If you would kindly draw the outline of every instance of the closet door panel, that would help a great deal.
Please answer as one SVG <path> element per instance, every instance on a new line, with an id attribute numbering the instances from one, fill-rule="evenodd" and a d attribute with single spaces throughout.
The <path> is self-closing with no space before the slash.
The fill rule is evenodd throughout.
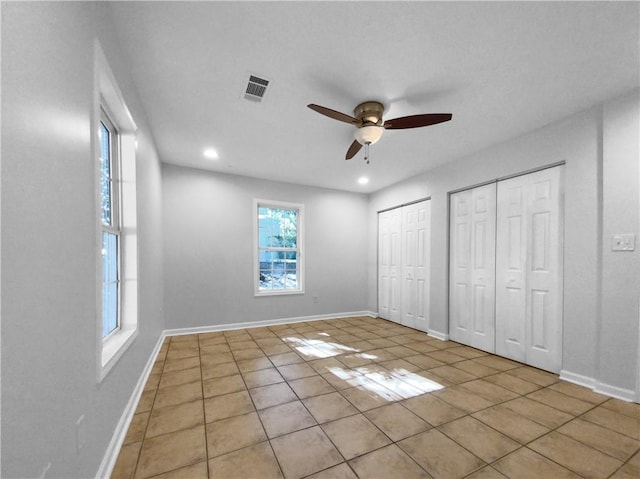
<path id="1" fill-rule="evenodd" d="M 531 219 L 531 242 L 528 260 L 528 295 L 529 303 L 527 307 L 527 363 L 542 369 L 558 372 L 561 367 L 562 311 L 562 207 L 563 203 L 561 186 L 562 182 L 563 167 L 557 167 L 529 174 L 531 203 L 530 209 Z"/>
<path id="2" fill-rule="evenodd" d="M 417 289 L 418 293 L 417 302 L 416 328 L 425 332 L 429 330 L 430 284 L 430 271 L 429 267 L 431 236 L 431 201 L 425 201 L 418 213 L 418 220 L 421 226 L 418 231 L 418 239 L 416 267 Z"/>
<path id="3" fill-rule="evenodd" d="M 527 190 L 528 180 L 526 175 L 499 182 L 497 195 L 496 300 L 496 353 L 514 360 L 525 362 L 526 353 L 526 308 L 527 300 L 526 281 L 527 271 L 526 267 L 527 237 Z"/>
<path id="4" fill-rule="evenodd" d="M 390 279 L 390 262 L 391 248 L 390 225 L 390 212 L 382 212 L 378 214 L 378 312 L 379 316 L 385 319 L 389 319 L 389 312 L 390 290 L 391 286 Z"/>
<path id="5" fill-rule="evenodd" d="M 561 366 L 562 310 L 562 191 L 561 184 L 563 167 L 556 167 L 502 181 L 498 185 L 496 284 L 496 353 L 550 371 L 558 372 Z"/>
<path id="6" fill-rule="evenodd" d="M 493 353 L 495 345 L 494 309 L 495 299 L 495 183 L 452 194 L 450 200 L 450 332 L 451 339 Z"/>
<path id="7" fill-rule="evenodd" d="M 466 344 L 470 344 L 470 308 L 471 300 L 470 296 L 471 234 L 471 190 L 466 190 L 451 195 L 450 200 L 450 277 L 449 292 L 450 296 L 449 307 L 449 335 L 452 340 Z"/>
<path id="8" fill-rule="evenodd" d="M 380 317 L 394 321 L 407 326 L 428 331 L 429 293 L 430 201 L 423 201 L 414 204 L 379 213 L 378 218 L 378 312 Z"/>
<path id="9" fill-rule="evenodd" d="M 416 212 L 406 207 L 402 207 L 402 245 L 401 249 L 402 261 L 402 324 L 409 327 L 415 327 L 416 307 L 417 303 L 414 273 L 415 267 L 417 241 L 416 240 L 416 229 L 417 217 Z"/>
<path id="10" fill-rule="evenodd" d="M 496 220 L 496 184 L 491 184 L 482 187 L 474 188 L 472 194 L 473 213 L 472 218 L 473 258 L 473 267 L 471 271 L 472 294 L 472 323 L 471 346 L 490 352 L 495 352 L 495 274 Z"/>
<path id="11" fill-rule="evenodd" d="M 402 207 L 402 274 L 402 324 L 411 327 L 426 331 L 428 327 L 428 267 L 427 263 L 430 234 L 429 228 L 430 222 L 430 201 L 424 201 Z"/>
<path id="12" fill-rule="evenodd" d="M 397 209 L 389 211 L 390 217 L 390 265 L 389 269 L 390 285 L 389 312 L 389 319 L 397 323 L 401 323 L 401 279 L 400 275 L 401 271 L 401 212 Z"/>

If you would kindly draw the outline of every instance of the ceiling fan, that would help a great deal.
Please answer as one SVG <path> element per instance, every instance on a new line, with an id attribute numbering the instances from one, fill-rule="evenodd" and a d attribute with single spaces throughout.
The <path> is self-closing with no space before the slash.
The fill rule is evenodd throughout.
<path id="1" fill-rule="evenodd" d="M 383 122 L 382 117 L 385 108 L 380 102 L 372 101 L 360 103 L 354 110 L 354 117 L 316 104 L 306 105 L 312 110 L 331 118 L 354 125 L 356 129 L 354 133 L 355 139 L 347 151 L 345 159 L 349 160 L 355 156 L 364 145 L 366 149 L 365 159 L 368 164 L 368 146 L 377 142 L 380 138 L 385 129 L 407 129 L 433 125 L 451 120 L 453 114 L 447 113 L 419 114 L 387 120 Z"/>

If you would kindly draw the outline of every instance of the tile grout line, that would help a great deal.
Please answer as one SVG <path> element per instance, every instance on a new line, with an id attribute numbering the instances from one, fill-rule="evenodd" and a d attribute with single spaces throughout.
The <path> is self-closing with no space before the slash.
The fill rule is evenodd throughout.
<path id="1" fill-rule="evenodd" d="M 401 447 L 397 445 L 397 441 L 395 441 L 383 431 L 372 421 L 364 414 L 368 411 L 362 411 L 346 397 L 340 392 L 342 391 L 334 388 L 336 393 L 337 393 L 350 404 L 353 406 L 356 412 L 353 414 L 322 423 L 317 423 L 317 425 L 323 432 L 328 439 L 344 460 L 344 462 L 354 473 L 358 477 L 358 475 L 351 465 L 350 461 L 374 452 L 383 448 L 393 445 L 397 447 L 421 470 L 429 474 L 421 465 L 417 463 L 413 457 L 405 452 Z M 326 432 L 322 426 L 326 424 L 344 419 L 350 417 L 356 416 L 361 415 L 362 416 L 390 441 L 390 443 L 373 449 L 349 459 L 346 458 L 331 438 Z M 315 420 L 315 418 L 312 413 L 308 409 L 302 400 L 294 390 L 294 392 L 299 400 Z M 308 476 L 310 476 L 323 471 L 315 471 Z M 387 405 L 383 405 L 378 407 L 370 409 L 371 410 L 384 407 Z M 318 371 L 313 368 L 319 377 L 322 377 Z M 389 404 L 401 403 L 399 401 L 394 401 Z M 351 369 L 349 366 L 343 363 L 344 367 Z M 414 436 L 412 435 L 402 439 L 403 440 Z M 323 470 L 327 470 L 336 465 L 329 467 Z M 327 394 L 331 394 L 334 392 L 326 393 Z M 305 363 L 310 362 L 305 360 Z M 311 397 L 318 397 L 319 395 Z M 422 352 L 417 354 L 423 354 Z M 377 362 L 372 364 L 378 364 Z M 390 389 L 389 392 L 393 392 Z"/>
<path id="2" fill-rule="evenodd" d="M 200 377 L 200 385 L 202 396 L 202 406 L 203 422 L 205 445 L 205 464 L 207 473 L 207 477 L 210 477 L 209 462 L 209 458 L 208 447 L 209 445 L 207 427 L 207 421 L 205 404 L 205 400 L 204 381 L 202 367 L 202 351 L 200 341 L 200 334 L 196 334 L 196 339 L 198 347 L 198 354 Z"/>
<path id="3" fill-rule="evenodd" d="M 552 387 L 563 382 L 559 378 L 555 378 L 554 382 L 546 385 L 542 385 L 532 381 L 511 373 L 517 370 L 528 371 L 530 368 L 532 372 L 539 371 L 538 369 L 522 364 L 508 369 L 498 370 L 494 373 L 484 375 L 470 372 L 456 366 L 458 364 L 467 361 L 472 361 L 476 359 L 486 357 L 490 358 L 495 357 L 499 359 L 499 357 L 489 354 L 479 356 L 473 357 L 467 357 L 460 355 L 461 359 L 456 361 L 448 362 L 441 361 L 444 364 L 428 369 L 415 371 L 416 373 L 423 372 L 428 372 L 439 367 L 448 366 L 474 377 L 463 381 L 453 383 L 445 387 L 444 389 L 457 387 L 472 382 L 481 380 L 493 386 L 506 390 L 516 395 L 516 397 L 493 403 L 494 399 L 489 398 L 472 390 L 467 390 L 463 387 L 461 392 L 481 398 L 492 403 L 491 405 L 475 411 L 462 410 L 465 414 L 462 416 L 442 423 L 436 426 L 421 418 L 427 424 L 451 440 L 456 444 L 466 450 L 475 457 L 481 460 L 482 466 L 469 473 L 472 474 L 486 467 L 491 467 L 505 457 L 522 449 L 525 449 L 540 456 L 566 470 L 576 472 L 570 468 L 562 464 L 543 454 L 539 453 L 528 447 L 531 443 L 551 434 L 553 432 L 574 441 L 582 446 L 593 449 L 611 458 L 621 462 L 620 466 L 612 473 L 614 474 L 630 462 L 638 452 L 638 448 L 624 461 L 608 453 L 559 431 L 559 429 L 577 419 L 588 422 L 590 424 L 612 431 L 637 442 L 638 440 L 614 429 L 607 423 L 600 424 L 591 421 L 584 417 L 591 412 L 599 408 L 603 408 L 612 413 L 622 416 L 634 418 L 615 409 L 614 410 L 603 406 L 612 399 L 607 399 L 601 402 L 597 403 L 585 400 L 578 396 L 567 394 L 561 390 L 553 389 Z M 424 433 L 426 431 L 421 431 L 417 433 L 403 438 L 396 442 L 377 426 L 378 425 L 366 416 L 367 412 L 388 406 L 394 404 L 399 404 L 405 409 L 412 414 L 417 414 L 412 411 L 403 403 L 410 398 L 404 398 L 391 401 L 377 406 L 366 411 L 362 411 L 351 401 L 342 393 L 346 388 L 338 389 L 331 384 L 333 391 L 310 396 L 305 399 L 336 393 L 355 408 L 355 413 L 320 424 L 308 408 L 299 394 L 293 388 L 289 382 L 308 377 L 306 376 L 289 380 L 282 376 L 283 382 L 293 393 L 296 399 L 295 401 L 300 402 L 309 415 L 313 418 L 316 424 L 300 430 L 282 434 L 273 438 L 269 438 L 265 427 L 249 389 L 243 373 L 239 368 L 238 361 L 229 341 L 227 336 L 223 334 L 225 342 L 224 344 L 228 347 L 235 366 L 242 380 L 262 428 L 266 436 L 281 473 L 284 475 L 280 462 L 271 443 L 272 439 L 317 426 L 329 440 L 329 441 L 338 452 L 342 458 L 343 462 L 315 472 L 311 473 L 311 475 L 318 473 L 344 463 L 355 473 L 348 461 L 361 457 L 379 450 L 390 445 L 396 445 L 407 456 L 422 470 L 428 473 L 416 460 L 399 446 L 398 443 L 411 437 Z M 552 408 L 560 413 L 570 416 L 568 420 L 563 421 L 558 424 L 551 427 L 545 425 L 536 420 L 515 411 L 513 413 L 543 427 L 549 430 L 540 436 L 536 437 L 525 443 L 515 440 L 508 435 L 503 433 L 494 427 L 473 416 L 475 414 L 492 408 L 498 406 L 502 406 L 507 403 L 522 398 L 528 399 L 540 405 Z M 489 462 L 484 461 L 450 436 L 440 428 L 448 423 L 469 417 L 480 422 L 483 426 L 487 427 L 508 438 L 518 444 L 517 448 Z M 390 443 L 371 450 L 347 460 L 324 430 L 323 425 L 349 417 L 360 414 L 390 441 Z M 368 341 L 368 339 L 361 338 L 358 333 L 368 336 L 370 334 L 375 334 L 378 338 L 373 338 L 369 336 L 369 340 L 393 338 L 398 338 L 416 333 L 416 331 L 409 328 L 403 328 L 412 332 L 408 334 L 396 334 L 399 330 L 394 330 L 391 335 L 383 336 L 372 331 L 382 329 L 381 325 L 371 326 L 367 329 L 359 326 L 360 321 L 343 321 L 344 317 L 338 325 L 330 325 L 345 335 L 353 336 L 349 341 L 357 342 L 362 341 Z M 567 398 L 567 400 L 579 400 L 592 406 L 578 414 L 560 409 L 553 405 L 543 402 L 539 399 L 529 397 L 529 395 L 546 390 L 548 390 Z M 161 362 L 162 366 L 158 383 L 153 390 L 153 398 L 141 442 L 140 449 L 137 454 L 136 463 L 133 470 L 133 474 L 137 473 L 144 443 L 148 439 L 146 436 L 149 426 L 159 390 L 168 358 L 169 350 L 173 341 L 170 336 L 166 344 L 166 349 Z M 484 378 L 500 375 L 501 374 L 507 374 L 512 377 L 538 387 L 536 390 L 523 393 L 513 390 L 498 383 L 494 383 Z M 200 334 L 195 334 L 198 345 L 198 358 L 200 362 L 199 368 L 200 376 L 200 385 L 202 396 L 202 401 L 205 435 L 205 457 L 207 469 L 207 473 L 210 475 L 207 433 L 207 424 L 206 411 L 204 407 L 205 398 L 204 385 L 204 379 L 202 365 L 202 359 L 203 351 L 200 342 Z M 266 358 L 271 366 L 266 367 L 269 368 L 273 367 L 281 375 L 280 371 L 270 357 L 288 353 L 267 354 L 263 348 L 268 346 L 261 346 L 257 341 L 267 337 L 252 336 L 245 327 L 242 331 L 249 336 L 264 358 Z M 295 334 L 311 340 L 308 336 L 318 330 L 310 329 L 311 325 L 304 323 L 297 323 L 293 326 L 299 325 L 300 332 L 293 327 L 289 328 L 294 332 L 284 334 Z M 439 360 L 428 353 L 437 353 L 441 351 L 457 354 L 453 351 L 447 351 L 459 347 L 471 347 L 455 343 L 456 346 L 443 347 L 435 351 L 423 352 L 414 349 L 416 356 L 425 356 L 435 360 Z M 313 369 L 314 373 L 311 377 L 318 377 L 327 381 L 318 370 L 312 367 L 309 363 L 316 359 L 307 359 L 309 356 L 300 357 L 301 362 L 291 364 L 303 364 Z M 280 335 L 277 331 L 281 331 L 285 328 L 280 328 L 275 331 L 268 327 L 264 327 L 256 330 L 266 329 L 283 343 L 290 348 L 290 352 L 297 354 L 295 350 L 291 348 L 290 344 L 284 340 L 284 335 Z M 359 366 L 351 367 L 342 362 L 344 368 L 355 371 L 361 367 L 373 367 L 377 366 L 382 367 L 386 372 L 386 368 L 382 363 L 383 361 L 379 360 Z M 394 341 L 397 346 L 381 346 L 371 343 L 372 348 L 361 350 L 365 352 L 378 349 L 384 350 L 398 346 L 413 349 L 409 346 Z M 460 409 L 459 407 L 436 395 L 437 396 L 433 396 L 448 405 L 455 408 Z M 404 360 L 407 356 L 396 356 L 396 359 L 387 359 L 387 361 Z M 386 387 L 382 383 L 371 378 L 368 379 L 373 381 L 382 387 Z M 367 333 L 360 333 L 360 331 L 352 331 L 357 327 Z M 417 397 L 430 394 L 422 391 Z M 480 362 L 480 365 L 491 368 L 492 367 Z M 259 371 L 267 368 L 261 368 L 248 372 Z M 324 324 L 324 321 L 314 323 L 314 327 L 320 323 Z M 234 374 L 227 374 L 220 377 L 226 377 L 231 376 Z M 345 353 L 337 356 L 343 356 L 352 353 Z M 412 344 L 418 342 L 417 340 L 407 344 Z M 390 388 L 389 393 L 395 393 Z M 248 360 L 261 358 L 247 358 Z M 394 355 L 394 353 L 389 351 L 389 354 Z M 438 377 L 437 373 L 431 373 Z M 402 377 L 397 379 L 402 381 Z M 441 379 L 446 380 L 443 376 Z M 334 334 L 338 335 L 338 331 Z M 335 358 L 340 362 L 339 358 Z M 350 386 L 356 388 L 357 386 Z"/>
<path id="4" fill-rule="evenodd" d="M 266 440 L 278 466 L 280 472 L 283 478 L 285 477 L 283 468 L 274 449 L 261 417 L 256 406 L 254 399 L 250 392 L 243 373 L 238 366 L 236 357 L 231 350 L 234 361 L 238 369 L 240 376 L 244 384 L 248 395 L 253 405 L 257 418 L 260 423 L 266 438 Z M 259 350 L 264 354 L 264 352 L 258 343 L 256 342 Z M 274 367 L 275 367 L 267 355 L 265 353 L 265 356 Z M 252 338 L 255 343 L 255 339 L 252 336 Z M 232 348 L 229 346 L 230 350 Z"/>
<path id="5" fill-rule="evenodd" d="M 166 344 L 167 347 L 162 360 L 162 366 L 158 383 L 154 389 L 153 400 L 151 406 L 142 437 L 140 448 L 137 455 L 136 461 L 133 472 L 131 476 L 133 479 L 137 473 L 142 452 L 143 447 L 147 438 L 147 432 L 149 425 L 151 421 L 151 416 L 158 392 L 160 383 L 161 381 L 169 350 L 169 346 L 172 340 L 166 337 L 160 350 L 162 350 L 162 347 Z"/>
<path id="6" fill-rule="evenodd" d="M 291 390 L 296 397 L 298 402 L 300 402 L 305 409 L 314 420 L 316 424 L 299 430 L 288 433 L 282 434 L 273 438 L 268 439 L 273 451 L 273 446 L 271 443 L 271 440 L 291 433 L 313 428 L 314 427 L 318 427 L 331 443 L 332 445 L 344 460 L 343 462 L 347 464 L 348 468 L 349 466 L 346 459 L 331 439 L 322 428 L 320 424 L 315 417 L 307 407 L 294 388 L 292 388 L 287 379 L 283 377 L 284 381 Z M 322 471 L 329 469 L 338 465 L 338 464 L 327 467 L 322 470 L 313 472 L 303 477 L 307 477 Z M 302 364 L 306 364 L 307 366 L 308 361 L 303 358 Z M 275 456 L 280 466 L 280 462 L 274 450 L 274 456 Z M 318 372 L 314 370 L 317 376 L 322 377 Z M 276 369 L 281 374 L 277 366 L 273 365 Z M 284 473 L 281 466 L 281 470 L 284 477 Z M 282 339 L 281 337 L 281 341 L 286 342 Z M 300 364 L 302 363 L 293 363 L 296 364 Z M 310 365 L 309 368 L 313 369 Z M 297 379 L 303 379 L 302 377 Z M 326 394 L 331 394 L 330 392 Z M 312 397 L 317 397 L 316 395 Z M 287 404 L 289 403 L 284 403 Z"/>
<path id="7" fill-rule="evenodd" d="M 386 437 L 391 441 L 391 445 L 396 443 L 390 438 L 382 431 L 371 421 L 363 414 L 365 413 L 361 411 L 352 403 L 337 390 L 332 386 L 334 391 L 325 394 L 332 394 L 335 392 L 345 399 L 348 403 L 353 404 L 352 405 L 357 412 L 353 414 L 347 416 L 323 423 L 323 424 L 319 423 L 315 417 L 312 413 L 307 407 L 303 400 L 295 390 L 289 383 L 289 380 L 285 379 L 285 381 L 288 386 L 293 392 L 296 397 L 297 397 L 297 401 L 301 403 L 305 409 L 314 419 L 316 423 L 314 426 L 310 426 L 299 430 L 309 429 L 313 427 L 319 427 L 322 432 L 342 458 L 343 462 L 333 465 L 321 470 L 315 471 L 304 477 L 308 477 L 320 472 L 324 471 L 343 463 L 353 471 L 356 476 L 358 476 L 349 463 L 350 460 L 360 457 L 375 451 L 384 447 L 388 446 L 389 444 L 380 447 L 357 456 L 348 460 L 340 450 L 335 443 L 331 438 L 326 432 L 321 425 L 340 420 L 348 417 L 352 417 L 358 415 L 362 415 L 366 420 L 370 422 Z M 311 366 L 308 366 L 312 368 L 316 374 L 308 377 L 318 376 L 322 378 L 321 374 Z M 308 361 L 303 358 L 303 363 L 308 365 Z M 317 395 L 315 396 L 309 396 L 312 397 L 317 397 L 322 395 Z M 348 368 L 347 364 L 343 366 Z M 297 378 L 300 379 L 305 379 L 303 378 Z M 282 436 L 287 434 L 283 434 Z"/>
<path id="8" fill-rule="evenodd" d="M 521 447 L 487 464 L 491 466 L 510 454 L 514 453 L 523 448 L 548 460 L 563 468 L 580 476 L 580 473 L 548 456 L 537 451 L 529 447 L 530 444 L 538 440 L 555 432 L 576 442 L 584 446 L 595 450 L 615 459 L 618 459 L 598 449 L 560 432 L 558 429 L 571 422 L 577 419 L 600 406 L 601 405 L 594 405 L 593 407 L 582 413 L 566 421 L 561 423 L 553 428 L 549 428 L 534 420 L 534 422 L 548 428 L 549 431 L 533 439 L 525 444 L 521 444 Z M 572 414 L 558 409 L 554 407 L 523 395 L 521 396 L 534 401 L 563 413 L 574 416 Z M 546 389 L 560 381 L 555 382 L 538 390 Z M 572 398 L 574 397 L 559 393 Z M 628 460 L 629 460 L 634 456 L 632 455 Z M 624 463 L 619 467 L 623 467 Z"/>
<path id="9" fill-rule="evenodd" d="M 205 461 L 207 469 L 207 474 L 208 474 L 207 447 L 208 448 L 206 430 L 206 418 L 204 408 L 204 395 L 202 402 L 203 410 L 203 416 L 204 420 L 203 424 L 205 436 Z M 170 470 L 160 472 L 143 479 L 153 479 L 153 478 L 166 473 L 171 472 L 200 463 L 201 461 L 197 461 L 191 464 L 182 465 Z M 200 347 L 198 334 L 197 333 L 195 341 L 198 345 L 198 356 L 187 356 L 183 358 L 177 358 L 177 360 L 182 359 L 187 359 L 193 357 L 197 357 L 199 361 L 200 365 L 199 367 L 201 380 L 199 382 L 202 388 L 203 388 L 200 355 Z M 170 435 L 175 433 L 194 428 L 192 426 L 173 431 L 172 431 L 156 435 L 148 439 L 151 439 Z M 154 396 L 154 406 L 155 404 L 155 398 L 157 395 L 160 388 L 159 385 L 162 378 L 162 374 Z M 163 374 L 169 350 L 167 350 L 163 364 Z M 178 387 L 189 383 L 183 383 L 172 386 L 167 386 L 167 388 L 172 387 Z M 151 418 L 150 417 L 145 430 L 144 438 L 146 439 L 146 433 Z M 168 344 L 169 348 L 174 339 L 170 339 Z M 171 407 L 177 405 L 171 405 L 169 406 L 165 406 L 165 408 Z M 142 451 L 141 450 L 137 460 L 139 460 Z M 178 371 L 183 371 L 187 369 L 177 370 Z M 190 402 L 194 402 L 198 400 L 188 401 Z M 179 403 L 178 405 L 183 404 L 187 404 L 185 403 Z"/>

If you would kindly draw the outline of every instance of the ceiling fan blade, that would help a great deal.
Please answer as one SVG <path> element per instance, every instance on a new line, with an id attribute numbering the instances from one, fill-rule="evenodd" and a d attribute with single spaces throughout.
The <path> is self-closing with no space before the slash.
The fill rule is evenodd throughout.
<path id="1" fill-rule="evenodd" d="M 359 151 L 362 147 L 362 145 L 356 140 L 354 140 L 354 141 L 349 148 L 346 154 L 345 160 L 349 160 L 355 156 Z"/>
<path id="2" fill-rule="evenodd" d="M 357 119 L 349 115 L 315 104 L 309 104 L 308 107 L 313 110 L 328 117 L 344 122 L 352 124 L 358 123 Z"/>
<path id="3" fill-rule="evenodd" d="M 423 114 L 407 116 L 393 119 L 385 121 L 383 125 L 385 129 L 405 129 L 428 126 L 448 121 L 452 119 L 452 114 L 448 113 L 434 113 L 432 114 Z"/>

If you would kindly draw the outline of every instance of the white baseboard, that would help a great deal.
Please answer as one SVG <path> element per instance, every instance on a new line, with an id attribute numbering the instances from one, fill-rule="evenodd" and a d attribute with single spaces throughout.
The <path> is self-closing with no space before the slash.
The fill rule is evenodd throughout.
<path id="1" fill-rule="evenodd" d="M 634 390 L 625 389 L 603 383 L 597 382 L 593 388 L 594 392 L 602 394 L 619 399 L 624 401 L 631 402 L 635 402 L 636 398 L 636 394 Z"/>
<path id="2" fill-rule="evenodd" d="M 560 379 L 571 383 L 591 389 L 593 389 L 596 383 L 595 379 L 590 377 L 575 373 L 565 370 L 561 370 L 559 374 Z"/>
<path id="3" fill-rule="evenodd" d="M 237 323 L 191 328 L 184 328 L 165 330 L 161 333 L 156 345 L 153 350 L 116 427 L 96 475 L 96 479 L 101 479 L 110 477 L 118 457 L 121 448 L 145 385 L 165 338 L 169 336 L 240 329 L 322 320 L 366 316 L 376 318 L 377 314 L 370 311 L 358 311 L 352 312 L 288 318 L 250 322 Z"/>
<path id="4" fill-rule="evenodd" d="M 433 337 L 442 341 L 448 341 L 449 339 L 449 335 L 445 333 L 443 333 L 433 330 L 428 330 L 427 334 Z"/>
<path id="5" fill-rule="evenodd" d="M 96 479 L 101 479 L 110 477 L 118 457 L 119 452 L 127 433 L 129 426 L 134 414 L 148 378 L 164 340 L 165 334 L 162 332 L 133 391 L 115 430 L 96 475 Z"/>
<path id="6" fill-rule="evenodd" d="M 621 388 L 597 381 L 593 378 L 565 370 L 560 370 L 560 379 L 581 386 L 588 388 L 597 393 L 629 402 L 634 402 L 636 399 L 636 395 L 635 391 Z"/>
<path id="7" fill-rule="evenodd" d="M 237 323 L 231 323 L 216 325 L 188 328 L 167 329 L 163 332 L 167 336 L 193 334 L 231 330 L 252 328 L 296 323 L 332 319 L 337 319 L 362 316 L 377 317 L 376 313 L 369 311 L 358 311 L 354 312 L 318 315 L 299 317 L 295 317 L 267 320 Z"/>

